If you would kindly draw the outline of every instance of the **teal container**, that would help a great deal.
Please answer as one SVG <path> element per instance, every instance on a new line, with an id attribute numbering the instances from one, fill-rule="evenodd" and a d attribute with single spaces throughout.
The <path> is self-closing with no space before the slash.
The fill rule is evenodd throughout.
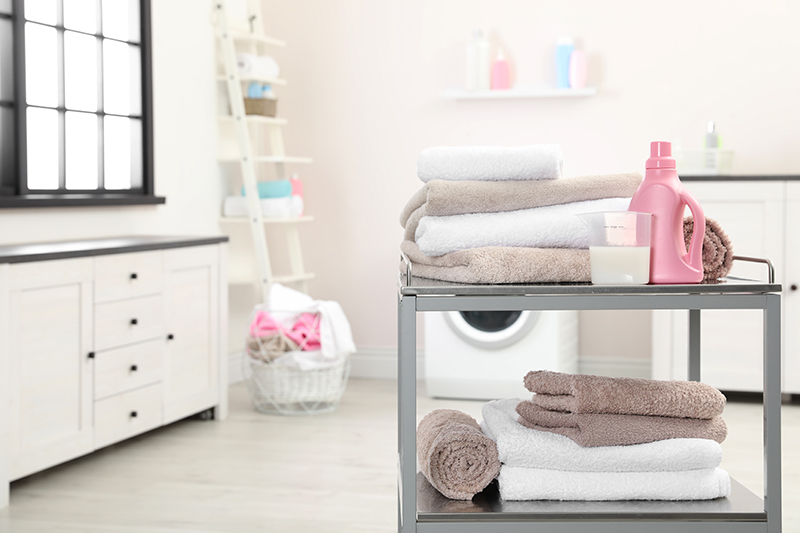
<path id="1" fill-rule="evenodd" d="M 262 181 L 257 183 L 259 198 L 277 198 L 290 197 L 292 194 L 292 187 L 289 180 L 273 180 L 271 181 Z M 243 186 L 241 190 L 241 195 L 245 196 L 245 189 Z"/>

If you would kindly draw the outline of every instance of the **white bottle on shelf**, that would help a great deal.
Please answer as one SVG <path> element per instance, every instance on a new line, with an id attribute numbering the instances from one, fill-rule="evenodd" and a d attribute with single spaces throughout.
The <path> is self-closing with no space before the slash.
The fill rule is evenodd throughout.
<path id="1" fill-rule="evenodd" d="M 471 41 L 467 46 L 467 64 L 466 72 L 467 74 L 466 87 L 468 91 L 476 91 L 489 90 L 491 83 L 491 46 L 481 29 L 475 29 L 473 32 L 473 37 Z"/>

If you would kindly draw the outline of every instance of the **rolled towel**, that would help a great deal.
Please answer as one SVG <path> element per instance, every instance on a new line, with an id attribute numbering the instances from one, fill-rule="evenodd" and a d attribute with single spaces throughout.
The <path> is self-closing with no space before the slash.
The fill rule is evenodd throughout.
<path id="1" fill-rule="evenodd" d="M 563 161 L 560 146 L 553 144 L 541 144 L 515 147 L 481 146 L 432 147 L 424 150 L 419 154 L 417 164 L 418 177 L 425 183 L 433 179 L 452 180 L 487 180 L 491 181 L 512 180 L 535 180 L 560 178 Z"/>
<path id="2" fill-rule="evenodd" d="M 709 500 L 729 496 L 731 488 L 730 477 L 726 471 L 719 468 L 698 470 L 659 472 L 573 472 L 523 468 L 503 465 L 498 478 L 500 495 L 503 500 L 542 500 L 587 501 L 654 500 Z"/>
<path id="3" fill-rule="evenodd" d="M 716 220 L 705 217 L 705 232 L 702 251 L 702 256 L 705 281 L 715 281 L 728 275 L 733 264 L 733 248 L 729 237 Z M 687 249 L 690 243 L 694 226 L 693 217 L 689 216 L 684 219 L 684 239 Z"/>
<path id="4" fill-rule="evenodd" d="M 500 461 L 505 465 L 537 469 L 594 472 L 678 471 L 714 468 L 720 465 L 722 457 L 721 444 L 709 439 L 689 439 L 679 438 L 625 446 L 583 447 L 563 435 L 530 429 L 520 424 L 515 409 L 521 400 L 513 398 L 488 402 L 482 408 L 483 419 L 481 426 L 484 434 L 496 442 Z"/>
<path id="5" fill-rule="evenodd" d="M 280 73 L 280 69 L 278 64 L 275 59 L 269 56 L 264 56 L 252 54 L 245 54 L 241 53 L 237 55 L 237 64 L 240 75 L 251 77 L 263 78 L 268 79 L 273 79 L 278 77 Z"/>
<path id="6" fill-rule="evenodd" d="M 589 250 L 564 248 L 485 247 L 455 251 L 438 257 L 429 257 L 422 253 L 415 242 L 403 241 L 400 248 L 412 262 L 412 275 L 421 277 L 459 283 L 482 284 L 537 283 L 570 282 L 589 282 L 591 277 Z"/>
<path id="7" fill-rule="evenodd" d="M 447 409 L 437 409 L 425 416 L 419 424 L 417 430 L 417 455 L 421 471 L 427 480 L 446 497 L 453 499 L 468 500 L 481 491 L 497 476 L 500 466 L 496 445 L 491 439 L 483 435 L 477 422 L 474 418 L 460 411 Z"/>
<path id="8" fill-rule="evenodd" d="M 415 233 L 415 240 L 423 253 L 429 256 L 439 256 L 459 250 L 490 246 L 544 248 L 589 248 L 588 227 L 575 215 L 583 213 L 603 211 L 627 211 L 631 198 L 608 198 L 506 212 L 466 214 L 447 216 L 427 216 L 422 218 Z"/>
<path id="9" fill-rule="evenodd" d="M 709 439 L 720 443 L 727 437 L 727 426 L 720 415 L 710 419 L 680 418 L 653 416 L 585 413 L 581 414 L 546 410 L 529 401 L 524 401 L 517 404 L 516 411 L 520 416 L 519 423 L 531 429 L 551 432 L 563 435 L 585 447 L 632 445 L 679 438 L 698 439 Z"/>
<path id="10" fill-rule="evenodd" d="M 400 223 L 412 236 L 421 216 L 443 216 L 472 213 L 509 211 L 606 198 L 623 197 L 632 197 L 642 180 L 642 175 L 636 172 L 586 176 L 554 180 L 520 181 L 449 181 L 436 179 L 428 182 L 409 200 L 400 215 Z"/>
<path id="11" fill-rule="evenodd" d="M 531 402 L 547 410 L 577 413 L 601 413 L 661 416 L 683 418 L 699 418 L 710 419 L 721 414 L 726 402 L 725 396 L 712 386 L 700 382 L 651 380 L 647 379 L 565 374 L 551 371 L 531 371 L 524 378 L 525 388 L 534 393 Z"/>

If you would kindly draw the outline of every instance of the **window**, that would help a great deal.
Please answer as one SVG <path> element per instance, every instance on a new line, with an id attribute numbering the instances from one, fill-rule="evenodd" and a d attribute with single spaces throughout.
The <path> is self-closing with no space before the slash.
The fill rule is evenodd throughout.
<path id="1" fill-rule="evenodd" d="M 163 198 L 155 197 L 153 183 L 152 110 L 150 61 L 149 0 L 0 0 L 0 207 L 136 204 L 165 202 Z"/>

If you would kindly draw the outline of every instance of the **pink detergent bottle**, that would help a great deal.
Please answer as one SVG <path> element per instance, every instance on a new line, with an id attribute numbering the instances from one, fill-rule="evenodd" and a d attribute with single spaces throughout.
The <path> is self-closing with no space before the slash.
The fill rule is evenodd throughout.
<path id="1" fill-rule="evenodd" d="M 705 219 L 702 208 L 697 201 L 683 186 L 678 176 L 675 159 L 672 157 L 671 142 L 651 142 L 650 157 L 646 163 L 644 179 L 633 196 L 629 207 L 629 211 L 652 213 L 651 234 L 650 284 L 681 284 L 700 283 L 703 278 L 702 247 L 705 234 Z M 688 204 L 695 222 L 688 253 L 685 248 L 683 227 L 684 211 Z"/>

